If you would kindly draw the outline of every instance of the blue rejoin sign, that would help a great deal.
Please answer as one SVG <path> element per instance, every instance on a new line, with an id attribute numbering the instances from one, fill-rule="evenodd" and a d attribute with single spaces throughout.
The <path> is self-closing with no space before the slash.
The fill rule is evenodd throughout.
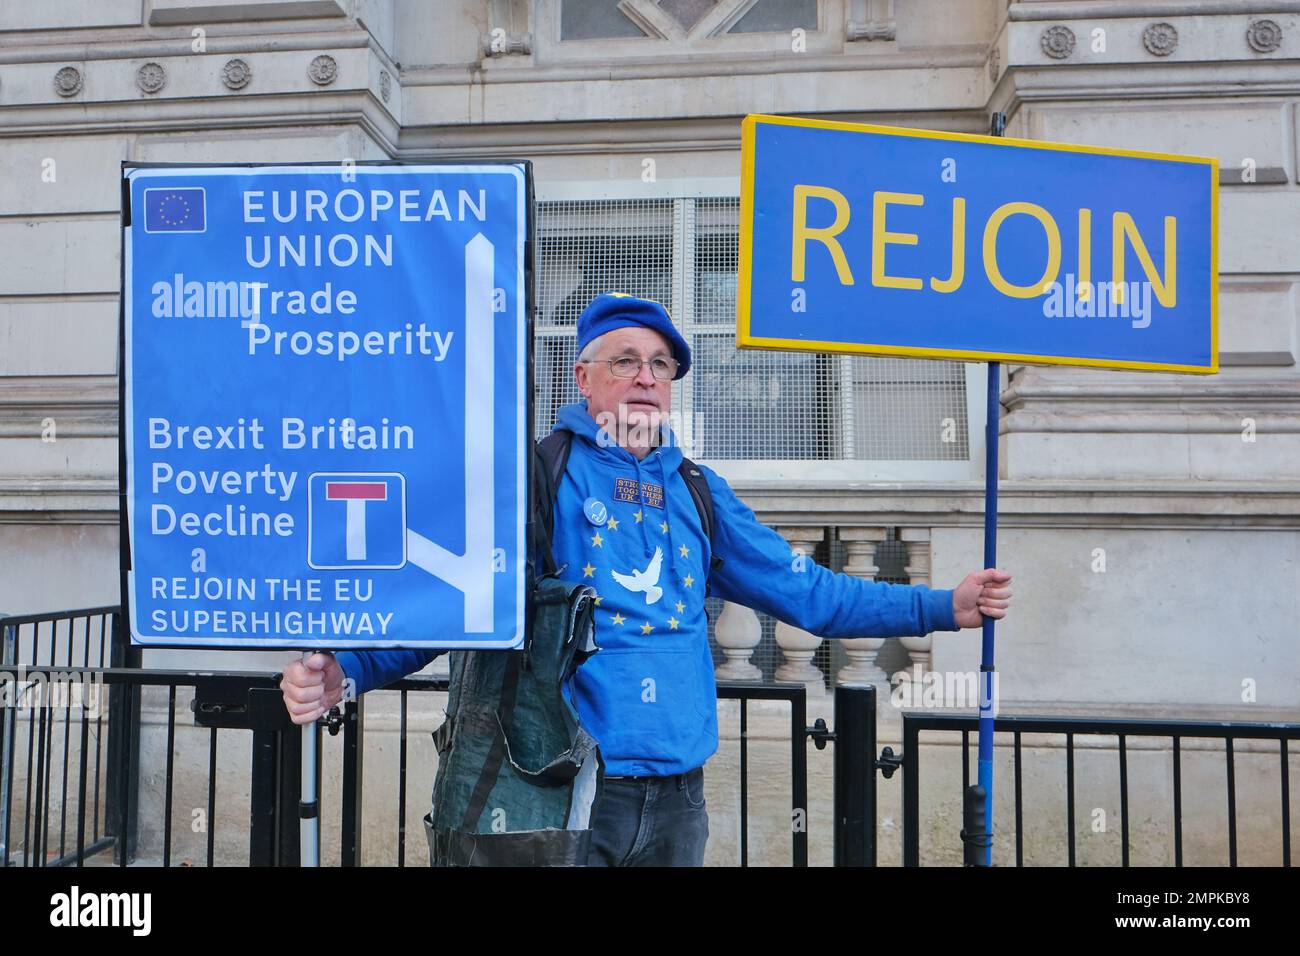
<path id="1" fill-rule="evenodd" d="M 504 163 L 461 166 L 356 166 L 126 167 L 130 201 L 124 227 L 123 343 L 124 583 L 132 640 L 142 645 L 282 648 L 407 647 L 516 648 L 523 642 L 526 493 L 526 262 L 528 166 Z"/>
<path id="2" fill-rule="evenodd" d="M 1217 372 L 1217 160 L 1194 157 L 769 116 L 747 116 L 742 125 L 741 223 L 738 286 L 738 344 L 749 347 L 1208 373 Z"/>

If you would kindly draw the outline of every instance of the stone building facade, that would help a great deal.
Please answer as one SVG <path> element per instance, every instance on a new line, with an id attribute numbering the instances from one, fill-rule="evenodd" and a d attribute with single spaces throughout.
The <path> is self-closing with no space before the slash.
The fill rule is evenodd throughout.
<path id="1" fill-rule="evenodd" d="M 118 602 L 117 362 L 120 162 L 532 159 L 538 209 L 538 429 L 567 394 L 573 318 L 588 294 L 615 286 L 668 301 L 699 357 L 675 397 L 694 456 L 717 467 L 765 522 L 810 553 L 850 573 L 951 586 L 982 560 L 983 365 L 736 352 L 732 332 L 740 118 L 752 111 L 983 133 L 994 110 L 1008 115 L 1008 136 L 1218 157 L 1220 164 L 1220 374 L 1210 377 L 1007 365 L 1004 369 L 999 562 L 1017 575 L 1014 615 L 998 629 L 1002 711 L 1295 721 L 1300 713 L 1300 381 L 1296 364 L 1300 262 L 1300 3 L 1217 0 L 243 0 L 58 0 L 0 6 L 0 611 L 20 613 Z M 720 675 L 805 680 L 816 693 L 839 680 L 875 680 L 915 666 L 947 674 L 978 670 L 975 632 L 916 639 L 826 643 L 729 607 L 716 624 Z M 1242 845 L 1275 862 L 1275 756 L 1238 767 L 1239 786 L 1263 794 Z M 286 655 L 157 652 L 145 656 L 157 666 L 277 667 Z M 730 860 L 733 798 L 718 773 L 709 795 L 718 815 L 710 860 Z M 1165 863 L 1166 822 L 1151 810 L 1149 862 Z M 1098 805 L 1113 803 L 1114 767 L 1098 757 Z M 1225 839 L 1215 822 L 1201 849 L 1216 861 Z M 1114 834 L 1097 840 L 1093 860 L 1110 860 Z"/>

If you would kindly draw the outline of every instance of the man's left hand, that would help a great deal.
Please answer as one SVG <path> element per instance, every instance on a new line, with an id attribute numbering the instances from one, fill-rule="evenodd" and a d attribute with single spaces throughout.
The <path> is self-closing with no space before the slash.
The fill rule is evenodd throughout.
<path id="1" fill-rule="evenodd" d="M 971 628 L 982 627 L 984 618 L 1001 619 L 1006 615 L 1012 593 L 1008 586 L 1012 579 L 1009 573 L 996 569 L 985 569 L 968 575 L 953 592 L 954 621 L 961 628 Z"/>

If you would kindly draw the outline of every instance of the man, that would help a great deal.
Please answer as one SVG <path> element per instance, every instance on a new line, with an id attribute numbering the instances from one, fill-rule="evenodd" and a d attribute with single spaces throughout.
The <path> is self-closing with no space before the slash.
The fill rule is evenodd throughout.
<path id="1" fill-rule="evenodd" d="M 555 429 L 573 432 L 571 451 L 555 507 L 553 550 L 563 578 L 589 584 L 597 591 L 596 640 L 601 649 L 579 668 L 568 690 L 606 762 L 605 788 L 593 818 L 589 865 L 701 865 L 708 833 L 701 767 L 717 749 L 716 690 L 704 608 L 705 592 L 764 611 L 811 633 L 828 637 L 899 636 L 982 626 L 983 617 L 1004 618 L 1011 596 L 1010 575 L 992 568 L 972 573 L 954 590 L 870 582 L 799 560 L 782 536 L 763 526 L 717 474 L 703 467 L 713 503 L 713 541 L 705 534 L 696 504 L 678 470 L 683 456 L 666 421 L 671 408 L 671 382 L 688 372 L 692 354 L 661 304 L 618 293 L 596 296 L 578 319 L 575 378 L 584 401 L 560 409 Z M 315 720 L 341 699 L 344 677 L 353 678 L 358 694 L 421 668 L 435 655 L 428 651 L 376 651 L 316 656 L 287 666 L 282 684 L 287 705 L 297 724 Z"/>

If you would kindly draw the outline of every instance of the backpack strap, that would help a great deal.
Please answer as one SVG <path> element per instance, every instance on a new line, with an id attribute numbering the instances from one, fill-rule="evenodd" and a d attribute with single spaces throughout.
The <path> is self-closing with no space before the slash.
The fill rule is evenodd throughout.
<path id="1" fill-rule="evenodd" d="M 541 554 L 544 574 L 555 574 L 558 569 L 553 554 L 552 543 L 554 532 L 554 507 L 559 485 L 565 470 L 571 445 L 572 432 L 558 431 L 533 444 L 533 466 L 531 470 L 530 547 L 530 564 L 534 555 Z"/>
<path id="2" fill-rule="evenodd" d="M 710 572 L 717 571 L 725 560 L 717 554 L 715 546 L 714 529 L 715 521 L 712 495 L 706 478 L 699 466 L 684 457 L 678 471 L 689 490 L 701 519 L 703 529 L 710 543 L 711 561 Z"/>
<path id="3" fill-rule="evenodd" d="M 536 451 L 541 464 L 539 469 L 541 480 L 538 502 L 548 545 L 554 534 L 554 505 L 571 450 L 573 433 L 567 430 L 552 431 L 548 436 L 535 444 Z"/>

